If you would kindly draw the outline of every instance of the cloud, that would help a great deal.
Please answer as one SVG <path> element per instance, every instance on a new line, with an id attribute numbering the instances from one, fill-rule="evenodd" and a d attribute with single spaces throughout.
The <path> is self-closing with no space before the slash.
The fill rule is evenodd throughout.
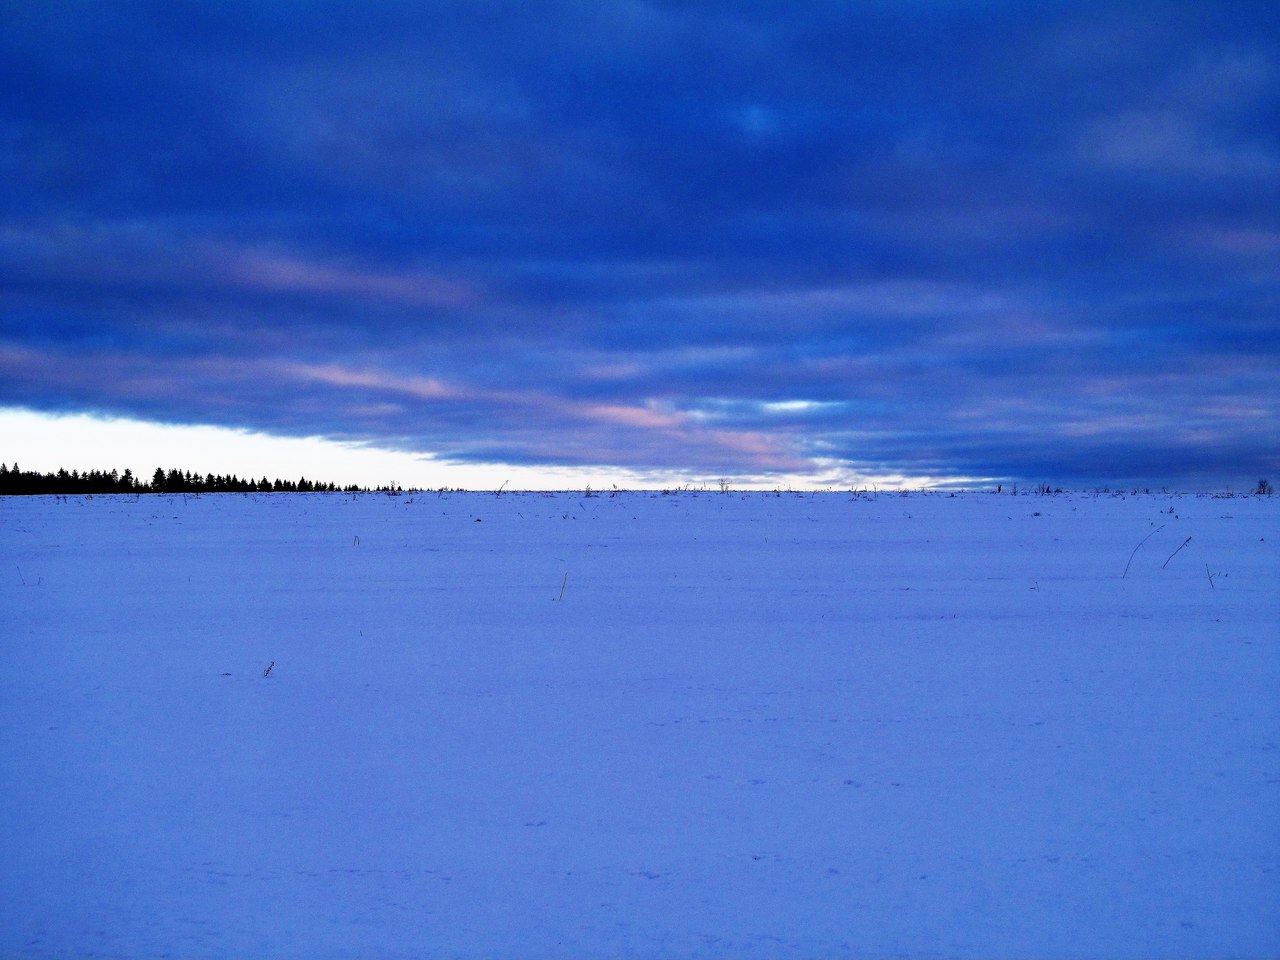
<path id="1" fill-rule="evenodd" d="M 1248 141 L 1234 141 L 1218 136 L 1182 115 L 1165 111 L 1135 112 L 1098 121 L 1082 140 L 1080 147 L 1082 158 L 1105 168 L 1144 174 L 1160 174 L 1178 177 L 1249 179 L 1272 178 L 1280 174 L 1280 153 L 1270 146 Z"/>
<path id="2" fill-rule="evenodd" d="M 268 253 L 254 251 L 232 256 L 225 267 L 227 280 L 247 287 L 270 292 L 330 294 L 383 300 L 413 306 L 442 306 L 457 307 L 474 301 L 474 294 L 466 284 L 422 273 L 354 269 Z"/>
<path id="3" fill-rule="evenodd" d="M 536 7 L 332 2 L 305 10 L 247 3 L 117 9 L 71 1 L 10 13 L 0 34 L 0 171 L 9 186 L 0 215 L 0 403 L 48 411 L 82 410 L 378 444 L 471 462 L 624 468 L 648 475 L 924 476 L 1098 479 L 1105 473 L 1207 482 L 1274 464 L 1280 343 L 1275 311 L 1280 159 L 1274 133 L 1280 56 L 1270 6 L 1173 3 L 1159 16 L 1125 7 L 924 5 L 541 4 Z"/>
<path id="4" fill-rule="evenodd" d="M 286 363 L 279 366 L 279 374 L 307 382 L 318 383 L 339 387 L 359 387 L 400 394 L 423 400 L 437 400 L 462 397 L 466 395 L 464 391 L 448 386 L 437 379 L 421 377 L 404 377 L 368 370 L 354 370 L 335 364 L 318 365 L 314 364 Z"/>

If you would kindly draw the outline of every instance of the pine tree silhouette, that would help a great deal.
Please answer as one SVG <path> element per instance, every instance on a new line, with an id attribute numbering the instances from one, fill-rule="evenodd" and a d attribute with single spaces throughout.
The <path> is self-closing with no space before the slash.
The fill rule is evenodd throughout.
<path id="1" fill-rule="evenodd" d="M 235 475 L 207 474 L 203 477 L 197 473 L 172 468 L 168 470 L 157 467 L 148 483 L 140 482 L 131 470 L 84 470 L 61 468 L 54 472 L 22 471 L 17 461 L 10 467 L 0 460 L 0 496 L 27 495 L 166 494 L 308 492 L 369 492 L 369 488 L 352 485 L 340 488 L 335 484 L 309 480 L 304 477 L 296 481 L 263 478 L 242 480 Z"/>

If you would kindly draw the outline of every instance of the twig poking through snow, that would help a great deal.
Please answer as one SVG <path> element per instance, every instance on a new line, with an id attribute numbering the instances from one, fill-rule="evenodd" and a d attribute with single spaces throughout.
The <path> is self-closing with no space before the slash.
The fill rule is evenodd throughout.
<path id="1" fill-rule="evenodd" d="M 1213 577 L 1210 572 L 1208 564 L 1206 562 L 1205 566 L 1206 572 L 1211 588 L 1212 589 L 1216 590 L 1216 587 L 1214 586 Z"/>
<path id="2" fill-rule="evenodd" d="M 273 659 L 265 669 L 263 674 L 264 678 L 269 676 L 273 669 L 276 663 Z"/>
<path id="3" fill-rule="evenodd" d="M 565 589 L 567 582 L 567 573 L 566 573 L 562 582 L 562 586 L 559 597 L 554 599 L 562 602 Z"/>
<path id="4" fill-rule="evenodd" d="M 1158 532 L 1163 529 L 1164 525 L 1161 526 L 1150 532 L 1134 549 L 1125 568 L 1122 578 L 1126 577 L 1131 563 L 1134 556 L 1143 544 Z"/>
<path id="5" fill-rule="evenodd" d="M 1163 570 L 1172 558 L 1193 539 L 1189 536 L 1166 560 L 1162 567 Z"/>

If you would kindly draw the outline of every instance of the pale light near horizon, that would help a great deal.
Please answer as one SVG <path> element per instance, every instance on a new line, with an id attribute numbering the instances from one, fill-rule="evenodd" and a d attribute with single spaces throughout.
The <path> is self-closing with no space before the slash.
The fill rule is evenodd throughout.
<path id="1" fill-rule="evenodd" d="M 297 438 L 205 425 L 171 425 L 124 418 L 107 418 L 84 414 L 55 415 L 10 408 L 0 410 L 0 457 L 11 465 L 15 460 L 25 469 L 47 471 L 61 469 L 131 469 L 140 479 L 148 480 L 156 468 L 189 470 L 203 474 L 235 474 L 243 478 L 300 479 L 373 487 L 397 484 L 403 487 L 491 489 L 503 484 L 533 489 L 566 484 L 567 479 L 551 471 L 496 465 L 449 464 L 423 455 L 313 437 Z"/>
<path id="2" fill-rule="evenodd" d="M 392 485 L 424 489 L 512 490 L 643 489 L 685 486 L 715 488 L 718 478 L 689 475 L 660 475 L 609 467 L 565 467 L 453 462 L 422 454 L 313 437 L 298 438 L 206 425 L 177 425 L 87 414 L 50 414 L 19 408 L 0 408 L 0 462 L 36 471 L 130 469 L 139 478 L 147 481 L 157 467 L 207 474 L 234 474 L 243 478 L 298 479 L 373 487 Z M 882 489 L 956 486 L 962 478 L 839 475 L 834 472 L 816 484 L 812 477 L 781 475 L 731 478 L 732 489 L 843 489 L 877 486 Z M 969 477 L 969 485 L 980 486 L 984 481 Z"/>

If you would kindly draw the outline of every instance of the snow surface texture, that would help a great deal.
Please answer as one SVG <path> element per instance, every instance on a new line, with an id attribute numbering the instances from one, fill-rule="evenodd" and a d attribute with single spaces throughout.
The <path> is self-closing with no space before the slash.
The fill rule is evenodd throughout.
<path id="1" fill-rule="evenodd" d="M 0 500 L 0 957 L 1110 957 L 1280 956 L 1280 497 L 747 494 L 577 494 L 235 495 Z"/>

